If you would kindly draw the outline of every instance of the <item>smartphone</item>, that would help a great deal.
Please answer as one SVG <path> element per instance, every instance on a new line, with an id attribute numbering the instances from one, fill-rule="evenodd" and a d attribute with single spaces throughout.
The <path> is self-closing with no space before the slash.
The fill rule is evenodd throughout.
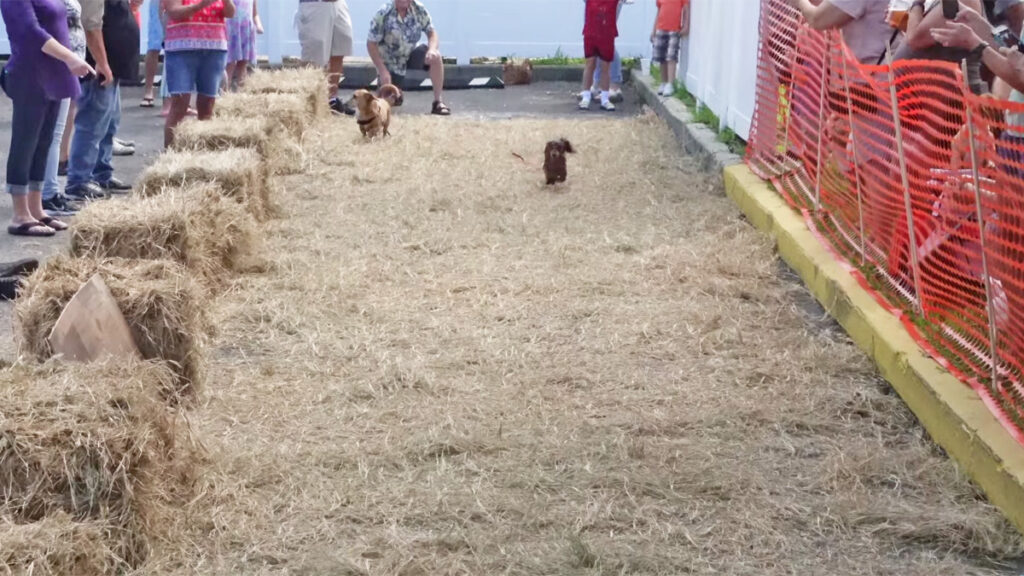
<path id="1" fill-rule="evenodd" d="M 1020 39 L 1005 25 L 1000 25 L 993 30 L 993 35 L 996 43 L 999 47 L 1010 48 L 1020 45 Z"/>
<path id="2" fill-rule="evenodd" d="M 943 14 L 946 20 L 952 20 L 956 18 L 959 12 L 959 0 L 942 0 L 942 4 Z"/>

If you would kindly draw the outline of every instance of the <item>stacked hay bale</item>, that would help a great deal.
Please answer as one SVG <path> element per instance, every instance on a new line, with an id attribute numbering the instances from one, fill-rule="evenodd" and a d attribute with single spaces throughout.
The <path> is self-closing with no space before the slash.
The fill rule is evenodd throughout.
<path id="1" fill-rule="evenodd" d="M 180 507 L 192 499 L 200 453 L 180 413 L 168 406 L 158 391 L 172 385 L 173 375 L 162 365 L 142 363 L 20 367 L 0 373 L 0 507 L 0 563 L 12 574 L 116 574 L 141 565 L 153 551 L 176 534 Z"/>
<path id="2" fill-rule="evenodd" d="M 242 269 L 256 242 L 255 222 L 242 204 L 222 195 L 219 187 L 213 184 L 202 184 L 192 188 L 169 189 L 154 197 L 137 196 L 113 200 L 107 203 L 89 205 L 76 216 L 72 229 L 71 254 L 76 257 L 100 259 L 113 258 L 144 260 L 170 260 L 183 265 L 196 275 L 209 290 L 216 291 L 226 283 L 231 272 Z"/>
<path id="3" fill-rule="evenodd" d="M 201 294 L 185 267 L 167 260 L 136 260 L 73 258 L 61 256 L 51 260 L 29 278 L 15 307 L 16 336 L 23 353 L 35 360 L 45 362 L 54 355 L 48 338 L 66 305 L 88 279 L 98 272 L 102 276 L 129 325 L 139 351 L 144 359 L 162 361 L 169 365 L 176 377 L 173 386 L 162 392 L 171 399 L 194 396 L 202 382 L 204 343 L 211 328 L 202 306 Z"/>
<path id="4" fill-rule="evenodd" d="M 157 196 L 168 190 L 199 186 L 208 183 L 216 184 L 223 194 L 246 206 L 253 217 L 261 221 L 268 219 L 272 212 L 268 177 L 265 165 L 256 151 L 251 149 L 230 148 L 225 150 L 205 152 L 176 151 L 166 153 L 144 172 L 135 186 L 136 193 L 143 196 Z"/>
<path id="5" fill-rule="evenodd" d="M 326 78 L 322 70 L 313 68 L 297 68 L 272 71 L 260 71 L 250 76 L 247 80 L 243 92 L 250 94 L 298 94 L 306 101 L 309 114 L 315 119 L 320 119 L 329 115 L 327 85 Z"/>
<path id="6" fill-rule="evenodd" d="M 181 124 L 176 130 L 172 148 L 179 151 L 215 151 L 237 148 L 253 149 L 259 154 L 268 172 L 281 175 L 297 174 L 303 171 L 306 160 L 300 141 L 292 131 L 287 130 L 278 122 L 274 122 L 261 118 L 244 118 L 220 116 L 208 121 L 188 121 Z"/>

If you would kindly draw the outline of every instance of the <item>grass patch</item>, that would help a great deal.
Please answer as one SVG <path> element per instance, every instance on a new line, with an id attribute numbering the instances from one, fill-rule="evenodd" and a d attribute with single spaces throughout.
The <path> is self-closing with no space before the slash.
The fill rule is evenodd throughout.
<path id="1" fill-rule="evenodd" d="M 741 156 L 745 154 L 747 143 L 730 128 L 721 126 L 721 120 L 712 110 L 699 102 L 682 84 L 677 81 L 675 87 L 674 97 L 684 103 L 696 122 L 711 128 L 717 135 L 719 141 L 727 145 L 730 151 Z M 652 77 L 659 78 L 661 73 L 660 66 L 652 64 L 650 70 Z"/>

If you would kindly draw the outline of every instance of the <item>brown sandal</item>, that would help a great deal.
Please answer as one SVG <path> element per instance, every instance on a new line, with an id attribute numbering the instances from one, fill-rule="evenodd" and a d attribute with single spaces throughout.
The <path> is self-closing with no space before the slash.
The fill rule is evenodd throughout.
<path id="1" fill-rule="evenodd" d="M 62 221 L 55 218 L 49 217 L 45 217 L 38 220 L 41 224 L 52 229 L 56 231 L 65 231 L 70 227 Z"/>

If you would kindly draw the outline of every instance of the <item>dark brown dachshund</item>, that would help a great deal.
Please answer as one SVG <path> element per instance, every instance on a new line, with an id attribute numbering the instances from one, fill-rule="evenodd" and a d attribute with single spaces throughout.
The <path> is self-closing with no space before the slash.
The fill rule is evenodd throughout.
<path id="1" fill-rule="evenodd" d="M 567 162 L 564 154 L 575 152 L 570 142 L 564 139 L 548 141 L 545 150 L 545 158 L 543 167 L 547 181 L 547 185 L 552 185 L 558 182 L 565 182 L 567 178 Z"/>

